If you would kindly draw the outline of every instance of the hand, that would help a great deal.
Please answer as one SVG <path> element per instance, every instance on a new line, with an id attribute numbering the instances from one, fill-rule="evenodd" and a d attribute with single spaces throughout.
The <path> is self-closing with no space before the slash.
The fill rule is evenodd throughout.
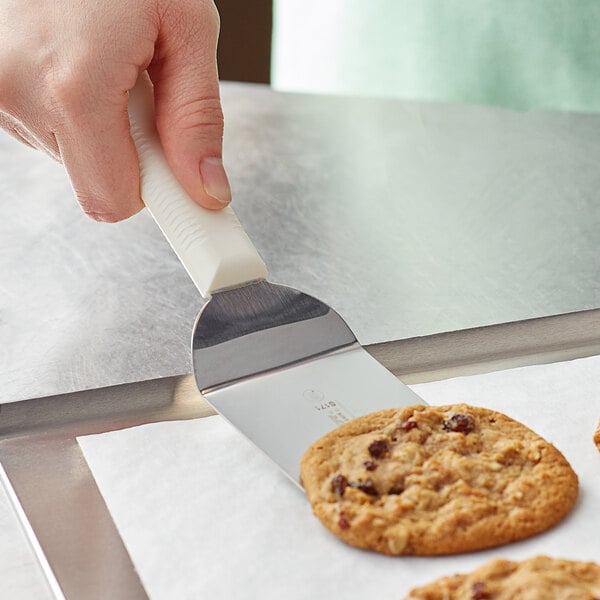
<path id="1" fill-rule="evenodd" d="M 212 0 L 0 0 L 0 125 L 21 141 L 44 151 L 64 164 L 81 207 L 91 217 L 100 221 L 117 221 L 133 215 L 144 206 L 140 198 L 138 158 L 130 135 L 127 111 L 128 93 L 143 70 L 147 69 L 154 85 L 157 128 L 171 169 L 190 196 L 204 208 L 219 209 L 229 203 L 231 196 L 228 180 L 221 163 L 223 123 L 216 62 L 219 17 Z"/>

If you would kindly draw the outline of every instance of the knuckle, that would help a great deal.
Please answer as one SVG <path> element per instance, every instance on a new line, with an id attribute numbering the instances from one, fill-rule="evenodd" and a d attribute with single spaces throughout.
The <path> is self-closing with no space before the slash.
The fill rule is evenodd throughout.
<path id="1" fill-rule="evenodd" d="M 79 99 L 81 92 L 81 80 L 75 71 L 71 69 L 62 69 L 54 73 L 49 88 L 53 99 L 62 106 L 69 106 Z"/>
<path id="2" fill-rule="evenodd" d="M 176 121 L 181 129 L 188 129 L 205 128 L 209 127 L 214 128 L 223 129 L 224 121 L 220 98 L 210 96 L 197 98 L 179 105 L 176 115 Z"/>
<path id="3" fill-rule="evenodd" d="M 177 2 L 166 0 L 161 3 L 159 14 L 162 21 L 169 23 L 175 32 L 186 41 L 193 41 L 199 39 L 197 36 L 201 34 L 204 39 L 208 36 L 215 38 L 218 34 L 220 26 L 220 16 L 214 0 L 180 0 Z"/>
<path id="4" fill-rule="evenodd" d="M 49 75 L 47 83 L 49 107 L 52 113 L 57 114 L 77 115 L 85 112 L 88 104 L 89 96 L 88 92 L 93 71 L 88 60 L 81 58 L 69 62 L 69 63 L 53 69 Z"/>

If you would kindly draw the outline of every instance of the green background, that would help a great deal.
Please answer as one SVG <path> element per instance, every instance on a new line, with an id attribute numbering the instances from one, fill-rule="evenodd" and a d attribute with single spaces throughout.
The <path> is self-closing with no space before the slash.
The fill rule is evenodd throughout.
<path id="1" fill-rule="evenodd" d="M 272 84 L 276 89 L 327 93 L 382 96 L 498 105 L 521 110 L 536 108 L 594 112 L 600 110 L 600 1 L 594 0 L 275 0 L 272 66 Z"/>

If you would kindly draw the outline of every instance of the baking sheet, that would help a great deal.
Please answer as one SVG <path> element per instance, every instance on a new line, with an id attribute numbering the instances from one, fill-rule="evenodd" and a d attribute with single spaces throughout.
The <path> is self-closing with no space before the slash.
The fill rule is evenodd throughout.
<path id="1" fill-rule="evenodd" d="M 501 410 L 536 430 L 564 453 L 580 477 L 580 496 L 572 514 L 559 526 L 531 539 L 478 553 L 449 557 L 386 557 L 349 547 L 331 536 L 312 515 L 304 495 L 263 455 L 219 416 L 190 421 L 155 424 L 78 439 L 151 600 L 199 598 L 275 598 L 303 599 L 329 596 L 339 598 L 401 598 L 413 587 L 442 575 L 469 570 L 494 557 L 524 558 L 540 553 L 582 560 L 600 560 L 600 456 L 591 439 L 600 414 L 600 356 L 576 361 L 530 367 L 412 386 L 428 402 L 434 404 L 465 402 Z"/>
<path id="2" fill-rule="evenodd" d="M 24 525 L 17 514 L 3 469 L 0 465 L 0 598 L 7 599 L 30 600 L 51 600 L 55 598 L 42 571 L 38 560 L 24 529 Z"/>

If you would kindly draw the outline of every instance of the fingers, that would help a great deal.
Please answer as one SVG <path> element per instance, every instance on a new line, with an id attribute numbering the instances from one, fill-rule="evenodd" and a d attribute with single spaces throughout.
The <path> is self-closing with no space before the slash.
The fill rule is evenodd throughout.
<path id="1" fill-rule="evenodd" d="M 161 16 L 159 38 L 157 42 L 154 58 L 148 70 L 154 83 L 157 127 L 170 167 L 189 195 L 202 206 L 209 209 L 221 209 L 231 201 L 230 187 L 222 162 L 223 117 L 220 100 L 216 58 L 216 51 L 219 27 L 218 15 L 212 1 L 202 0 L 191 0 L 167 5 Z"/>
<path id="2" fill-rule="evenodd" d="M 61 99 L 65 118 L 55 133 L 61 156 L 79 203 L 86 214 L 98 221 L 114 222 L 128 218 L 144 207 L 140 198 L 139 165 L 136 150 L 130 134 L 126 93 L 118 94 L 110 99 L 99 96 L 87 99 L 75 90 Z"/>
<path id="3" fill-rule="evenodd" d="M 141 0 L 131 3 L 114 0 L 96 3 L 82 3 L 78 0 L 56 0 L 51 3 L 39 3 L 39 11 L 31 11 L 29 3 L 10 0 L 0 4 L 0 36 L 4 42 L 0 50 L 0 113 L 10 116 L 0 120 L 0 126 L 22 141 L 47 152 L 64 163 L 76 195 L 84 211 L 97 220 L 115 221 L 127 218 L 142 208 L 139 186 L 139 163 L 129 129 L 126 92 L 132 88 L 139 73 L 147 67 L 154 82 L 158 131 L 173 172 L 193 199 L 206 208 L 219 209 L 231 201 L 230 186 L 221 162 L 223 125 L 216 61 L 219 18 L 212 0 Z"/>

